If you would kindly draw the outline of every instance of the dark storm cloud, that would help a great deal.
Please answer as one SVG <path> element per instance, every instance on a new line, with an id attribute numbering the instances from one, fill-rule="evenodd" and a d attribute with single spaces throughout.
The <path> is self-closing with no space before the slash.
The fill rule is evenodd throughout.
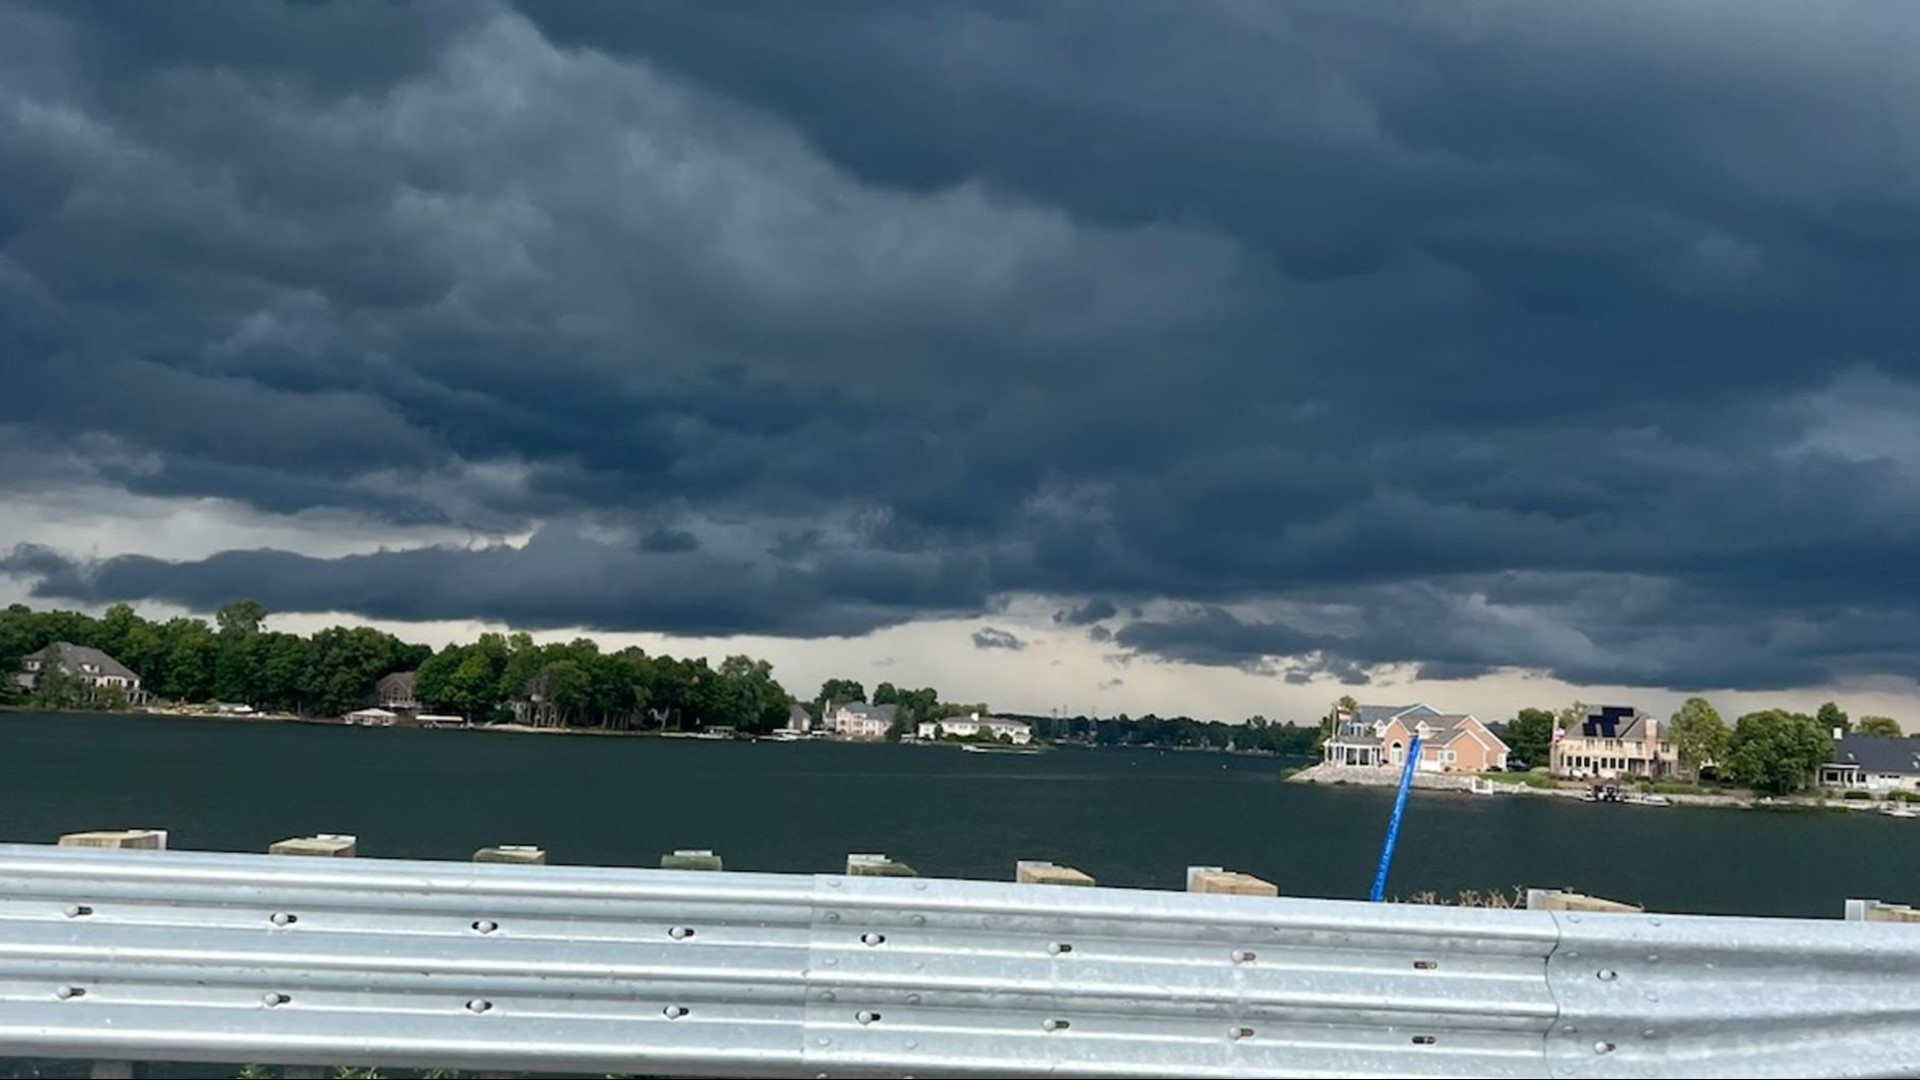
<path id="1" fill-rule="evenodd" d="M 700 542 L 692 533 L 682 530 L 659 528 L 646 534 L 640 541 L 640 549 L 645 552 L 662 554 L 697 550 Z"/>
<path id="2" fill-rule="evenodd" d="M 1112 617 L 1117 614 L 1118 609 L 1110 599 L 1095 597 L 1077 607 L 1056 612 L 1053 617 L 1053 621 L 1058 624 L 1078 626 L 1093 624 Z"/>
<path id="3" fill-rule="evenodd" d="M 982 627 L 970 634 L 974 647 L 981 649 L 995 649 L 1017 651 L 1024 650 L 1028 644 L 1012 632 L 992 627 Z"/>
<path id="4" fill-rule="evenodd" d="M 1449 679 L 1517 665 L 1580 681 L 1780 687 L 1857 673 L 1910 673 L 1920 648 L 1920 602 L 1900 587 L 1920 550 L 1920 355 L 1920 68 L 1909 62 L 1920 9 L 1906 3 L 1491 4 L 1100 2 L 720 6 L 689 2 L 168 5 L 0 1 L 0 444 L 74 447 L 94 477 L 138 492 L 534 535 L 525 549 L 390 551 L 329 561 L 249 551 L 184 563 L 18 552 L 5 564 L 46 596 L 215 603 L 244 592 L 280 608 L 702 632 L 848 633 L 936 614 L 978 615 L 1012 592 L 1061 597 L 1063 626 L 1133 615 L 1112 639 L 1135 653 L 1360 685 L 1385 665 Z"/>

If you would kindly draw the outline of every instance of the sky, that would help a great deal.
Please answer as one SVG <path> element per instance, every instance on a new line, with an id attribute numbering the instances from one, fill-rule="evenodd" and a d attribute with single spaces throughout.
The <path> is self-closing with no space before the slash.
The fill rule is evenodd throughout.
<path id="1" fill-rule="evenodd" d="M 451 0 L 124 3 L 0 0 L 0 602 L 198 612 L 250 595 L 286 630 L 363 620 L 434 645 L 499 626 L 703 655 L 754 652 L 802 697 L 830 675 L 924 686 L 1007 710 L 1311 719 L 1341 694 L 1495 715 L 1578 698 L 1666 710 L 1699 691 L 1731 711 L 1776 704 L 1920 716 L 1920 64 L 1920 4 L 1759 0 L 1548 5 L 1522 0 L 1128 0 L 755 3 Z"/>

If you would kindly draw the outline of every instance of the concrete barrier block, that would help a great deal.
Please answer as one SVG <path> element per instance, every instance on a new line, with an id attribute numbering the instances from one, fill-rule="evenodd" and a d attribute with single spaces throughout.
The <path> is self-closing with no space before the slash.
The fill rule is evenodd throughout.
<path id="1" fill-rule="evenodd" d="M 678 849 L 670 853 L 662 856 L 659 863 L 660 869 L 707 871 L 724 871 L 724 862 L 721 856 L 709 849 Z"/>
<path id="2" fill-rule="evenodd" d="M 1032 860 L 1016 861 L 1016 882 L 1024 884 L 1038 884 L 1089 887 L 1096 884 L 1092 877 L 1077 869 L 1058 865 L 1048 861 Z"/>
<path id="3" fill-rule="evenodd" d="M 493 863 L 539 865 L 544 865 L 547 860 L 547 853 L 537 846 L 525 845 L 501 845 L 479 849 L 473 853 L 472 861 L 476 863 Z"/>
<path id="4" fill-rule="evenodd" d="M 59 839 L 58 846 L 69 847 L 86 847 L 143 850 L 166 850 L 168 831 L 151 829 L 128 829 L 92 831 L 63 834 Z"/>
<path id="5" fill-rule="evenodd" d="M 1251 875 L 1218 867 L 1193 866 L 1187 869 L 1187 892 L 1198 893 L 1276 897 L 1280 894 L 1275 884 Z"/>
<path id="6" fill-rule="evenodd" d="M 913 877 L 918 874 L 910 865 L 893 860 L 883 854 L 848 854 L 845 873 L 849 876 Z"/>
<path id="7" fill-rule="evenodd" d="M 357 853 L 357 838 L 351 835 L 335 834 L 318 834 L 311 837 L 288 838 L 271 844 L 268 850 L 268 854 L 319 857 L 355 857 Z"/>
<path id="8" fill-rule="evenodd" d="M 1644 906 L 1595 897 L 1568 890 L 1528 888 L 1527 893 L 1527 910 L 1636 913 L 1644 911 Z"/>

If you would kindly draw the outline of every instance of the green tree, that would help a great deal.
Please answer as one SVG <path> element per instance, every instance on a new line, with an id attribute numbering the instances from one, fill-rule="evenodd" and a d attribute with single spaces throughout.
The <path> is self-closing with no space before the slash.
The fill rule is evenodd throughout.
<path id="1" fill-rule="evenodd" d="M 1582 701 L 1576 700 L 1557 712 L 1556 724 L 1559 729 L 1571 732 L 1577 731 L 1585 720 L 1591 713 L 1593 707 Z"/>
<path id="2" fill-rule="evenodd" d="M 1851 724 L 1847 713 L 1838 707 L 1836 703 L 1829 701 L 1819 706 L 1814 718 L 1823 730 L 1830 734 L 1836 727 L 1844 732 L 1851 730 Z"/>
<path id="3" fill-rule="evenodd" d="M 1899 738 L 1903 733 L 1898 722 L 1891 717 L 1875 715 L 1861 717 L 1854 729 L 1856 733 L 1869 736 Z"/>
<path id="4" fill-rule="evenodd" d="M 867 702 L 867 697 L 863 684 L 856 680 L 835 678 L 826 680 L 822 686 L 817 700 L 825 704 L 858 702 Z"/>
<path id="5" fill-rule="evenodd" d="M 883 681 L 876 686 L 872 696 L 871 703 L 875 705 L 899 704 L 901 699 L 901 691 L 890 682 Z"/>
<path id="6" fill-rule="evenodd" d="M 1705 698 L 1696 696 L 1687 699 L 1669 721 L 1668 738 L 1674 743 L 1683 768 L 1697 775 L 1704 764 L 1718 764 L 1726 757 L 1729 747 L 1730 732 L 1721 716 Z"/>
<path id="7" fill-rule="evenodd" d="M 268 613 L 263 604 L 251 599 L 242 599 L 230 602 L 219 608 L 216 614 L 216 624 L 222 634 L 245 635 L 257 633 L 262 630 Z"/>
<path id="8" fill-rule="evenodd" d="M 1522 708 L 1506 726 L 1504 739 L 1515 758 L 1531 767 L 1548 766 L 1555 720 L 1554 714 L 1546 709 Z"/>
<path id="9" fill-rule="evenodd" d="M 1765 794 L 1782 795 L 1809 786 L 1821 764 L 1828 760 L 1832 746 L 1830 732 L 1816 718 L 1783 710 L 1765 710 L 1740 717 L 1731 733 L 1724 771 L 1738 782 Z"/>
<path id="10" fill-rule="evenodd" d="M 85 686 L 78 677 L 57 660 L 49 659 L 43 664 L 34 681 L 30 700 L 35 706 L 50 709 L 65 709 L 78 707 L 84 702 Z"/>

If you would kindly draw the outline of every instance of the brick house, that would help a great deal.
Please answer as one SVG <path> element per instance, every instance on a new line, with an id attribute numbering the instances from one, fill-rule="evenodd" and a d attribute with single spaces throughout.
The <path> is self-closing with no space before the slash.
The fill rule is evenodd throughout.
<path id="1" fill-rule="evenodd" d="M 1480 720 L 1469 714 L 1444 714 L 1422 702 L 1408 706 L 1361 706 L 1353 712 L 1336 715 L 1335 732 L 1325 745 L 1325 760 L 1332 764 L 1397 768 L 1403 765 L 1415 734 L 1422 739 L 1418 771 L 1472 773 L 1505 770 L 1509 747 Z"/>

